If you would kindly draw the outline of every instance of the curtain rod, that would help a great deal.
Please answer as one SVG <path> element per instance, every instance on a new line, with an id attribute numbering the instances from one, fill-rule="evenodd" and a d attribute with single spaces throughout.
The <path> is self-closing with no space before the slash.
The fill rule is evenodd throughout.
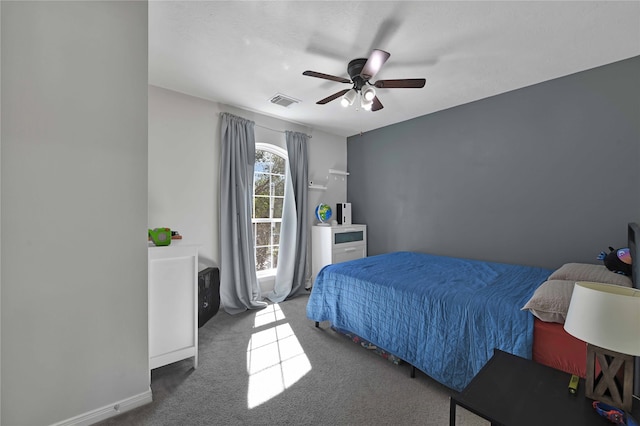
<path id="1" fill-rule="evenodd" d="M 257 127 L 259 127 L 268 130 L 275 131 L 273 132 L 285 133 L 285 131 L 273 129 L 256 123 L 254 121 L 254 125 Z M 310 140 L 312 137 L 312 135 L 305 134 Z M 220 112 L 219 114 L 220 116 L 225 112 Z M 299 132 L 302 133 L 304 132 Z"/>
<path id="2" fill-rule="evenodd" d="M 274 129 L 261 125 L 260 125 L 256 123 L 255 126 L 258 127 L 276 132 L 283 133 L 284 135 L 285 131 L 278 130 Z M 307 134 L 306 135 L 310 140 L 312 137 L 312 136 Z M 299 132 L 302 133 L 304 132 Z"/>

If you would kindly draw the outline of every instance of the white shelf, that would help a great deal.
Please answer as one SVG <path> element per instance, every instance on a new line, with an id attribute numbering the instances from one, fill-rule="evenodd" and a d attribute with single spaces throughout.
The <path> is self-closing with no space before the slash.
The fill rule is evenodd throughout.
<path id="1" fill-rule="evenodd" d="M 308 185 L 309 190 L 310 189 L 321 190 L 326 190 L 327 188 L 327 186 L 315 184 L 311 184 L 313 185 Z"/>
<path id="2" fill-rule="evenodd" d="M 341 170 L 333 169 L 329 169 L 329 173 L 331 174 L 344 176 L 348 176 L 349 174 L 349 172 Z"/>

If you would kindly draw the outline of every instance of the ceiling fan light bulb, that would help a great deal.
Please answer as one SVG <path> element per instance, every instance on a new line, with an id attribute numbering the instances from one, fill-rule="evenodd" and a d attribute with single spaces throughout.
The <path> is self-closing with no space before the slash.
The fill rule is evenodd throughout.
<path id="1" fill-rule="evenodd" d="M 362 95 L 365 100 L 369 101 L 373 101 L 376 95 L 375 89 L 370 86 L 366 86 L 362 88 Z"/>
<path id="2" fill-rule="evenodd" d="M 372 109 L 373 101 L 371 100 L 367 100 L 363 95 L 361 98 L 361 106 L 364 110 L 369 111 Z"/>
<path id="3" fill-rule="evenodd" d="M 354 102 L 357 94 L 355 90 L 354 89 L 350 89 L 343 97 L 341 100 L 341 104 L 344 108 L 345 107 L 351 106 Z"/>

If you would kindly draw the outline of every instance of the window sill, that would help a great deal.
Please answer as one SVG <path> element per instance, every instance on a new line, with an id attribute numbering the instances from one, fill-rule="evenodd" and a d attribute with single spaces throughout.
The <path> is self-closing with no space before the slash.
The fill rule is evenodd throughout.
<path id="1" fill-rule="evenodd" d="M 258 284 L 262 293 L 265 294 L 272 292 L 275 286 L 276 270 L 272 269 L 267 271 L 261 271 L 257 273 L 258 277 Z"/>
<path id="2" fill-rule="evenodd" d="M 267 279 L 270 278 L 275 278 L 277 270 L 278 269 L 269 269 L 271 270 L 257 271 L 257 275 L 258 279 L 263 279 L 263 278 Z"/>

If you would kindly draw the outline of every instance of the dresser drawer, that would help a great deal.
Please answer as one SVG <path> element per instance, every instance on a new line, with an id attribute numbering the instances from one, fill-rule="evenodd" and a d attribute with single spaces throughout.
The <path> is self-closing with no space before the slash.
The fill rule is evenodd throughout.
<path id="1" fill-rule="evenodd" d="M 357 246 L 334 248 L 332 255 L 332 263 L 338 263 L 362 258 L 366 257 L 366 246 L 361 242 L 359 246 Z"/>
<path id="2" fill-rule="evenodd" d="M 333 250 L 346 248 L 357 247 L 361 246 L 366 245 L 365 234 L 366 232 L 364 228 L 360 229 L 356 228 L 347 228 L 349 229 L 332 230 L 332 244 Z"/>

